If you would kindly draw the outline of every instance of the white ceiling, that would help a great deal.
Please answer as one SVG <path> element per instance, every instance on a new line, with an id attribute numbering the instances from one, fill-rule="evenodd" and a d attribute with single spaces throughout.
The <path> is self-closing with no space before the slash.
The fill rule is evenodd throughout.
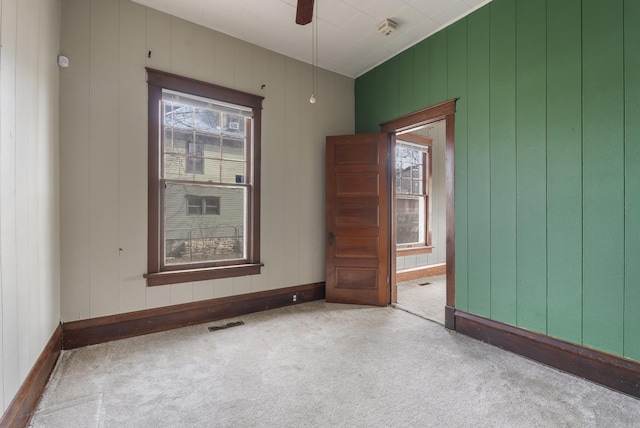
<path id="1" fill-rule="evenodd" d="M 351 77 L 356 77 L 492 0 L 316 0 L 318 21 L 318 66 Z M 245 41 L 311 64 L 312 34 L 312 24 L 302 26 L 295 24 L 296 0 L 133 0 L 139 3 L 213 29 Z M 391 19 L 398 24 L 397 30 L 387 36 L 377 33 L 377 26 L 385 19 Z"/>

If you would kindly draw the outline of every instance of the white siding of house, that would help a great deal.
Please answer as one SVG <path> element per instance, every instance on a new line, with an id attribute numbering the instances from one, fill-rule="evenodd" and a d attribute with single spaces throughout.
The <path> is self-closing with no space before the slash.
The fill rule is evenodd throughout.
<path id="1" fill-rule="evenodd" d="M 59 50 L 60 0 L 1 0 L 0 59 L 0 365 L 0 403 L 4 412 L 57 326 L 60 318 L 59 224 L 58 125 L 58 70 L 56 59 Z"/>
<path id="2" fill-rule="evenodd" d="M 126 0 L 64 0 L 62 11 L 61 49 L 70 59 L 72 66 L 61 73 L 61 192 L 62 318 L 67 321 L 324 281 L 324 180 L 325 136 L 353 133 L 354 91 L 352 79 L 323 70 L 319 71 L 318 103 L 310 105 L 311 66 Z M 147 205 L 147 91 L 145 66 L 159 69 L 264 96 L 262 132 L 262 153 L 261 260 L 265 265 L 261 275 L 147 288 L 142 276 L 146 269 Z"/>

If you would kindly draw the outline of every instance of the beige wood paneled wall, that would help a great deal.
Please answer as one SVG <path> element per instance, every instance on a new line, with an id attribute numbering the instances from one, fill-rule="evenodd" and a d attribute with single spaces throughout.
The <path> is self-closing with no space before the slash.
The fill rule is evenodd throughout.
<path id="1" fill-rule="evenodd" d="M 67 321 L 324 281 L 324 136 L 353 133 L 354 96 L 353 79 L 323 70 L 319 71 L 318 103 L 310 105 L 311 69 L 309 65 L 126 0 L 64 0 L 62 10 L 61 51 L 70 58 L 71 64 L 60 76 L 61 242 L 62 319 Z M 146 265 L 146 185 L 147 159 L 146 66 L 265 96 L 263 116 L 262 203 L 262 260 L 265 265 L 262 275 L 146 288 L 143 276 Z"/>
<path id="2" fill-rule="evenodd" d="M 0 404 L 4 412 L 57 326 L 60 318 L 59 223 L 58 127 L 58 68 L 56 62 L 59 46 L 60 16 L 60 0 L 1 0 L 0 10 L 0 250 Z"/>

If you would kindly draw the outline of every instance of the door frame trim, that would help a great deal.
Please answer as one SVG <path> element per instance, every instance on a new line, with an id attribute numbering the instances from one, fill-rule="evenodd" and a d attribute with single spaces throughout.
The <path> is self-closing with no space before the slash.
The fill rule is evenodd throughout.
<path id="1" fill-rule="evenodd" d="M 455 135 L 455 114 L 457 97 L 380 124 L 380 130 L 388 135 L 390 149 L 396 133 L 412 128 L 442 120 L 446 120 L 445 129 L 445 177 L 446 221 L 446 290 L 445 327 L 455 331 L 455 203 L 454 183 L 455 165 L 454 161 Z M 396 270 L 396 250 L 395 245 L 390 245 L 391 249 L 390 260 L 390 295 L 392 301 L 397 301 Z M 391 215 L 390 219 L 394 219 L 395 202 L 390 194 Z M 395 233 L 390 221 L 390 235 L 391 242 L 395 242 Z M 392 193 L 394 189 L 389 185 L 389 192 Z"/>

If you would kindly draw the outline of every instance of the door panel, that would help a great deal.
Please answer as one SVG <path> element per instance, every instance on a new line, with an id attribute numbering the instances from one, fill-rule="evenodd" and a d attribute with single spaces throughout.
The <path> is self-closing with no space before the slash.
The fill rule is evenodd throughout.
<path id="1" fill-rule="evenodd" d="M 326 276 L 326 300 L 332 302 L 386 306 L 389 302 L 389 226 L 388 147 L 386 133 L 327 137 L 327 171 Z"/>

